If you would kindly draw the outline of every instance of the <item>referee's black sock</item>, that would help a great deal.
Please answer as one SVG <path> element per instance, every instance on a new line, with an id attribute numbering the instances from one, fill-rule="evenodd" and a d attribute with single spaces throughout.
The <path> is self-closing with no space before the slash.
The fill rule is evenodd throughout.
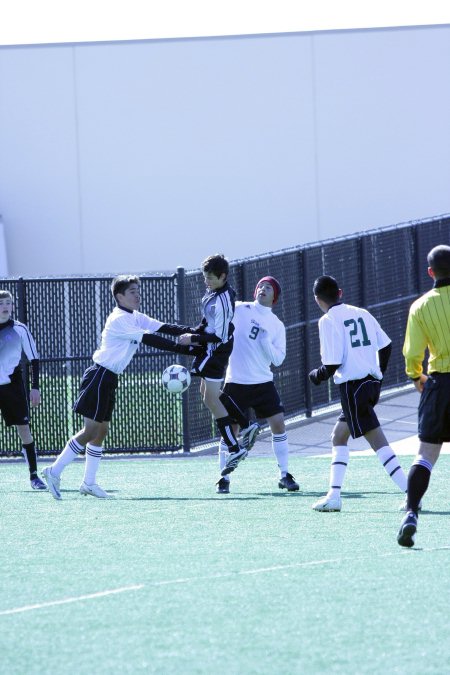
<path id="1" fill-rule="evenodd" d="M 234 401 L 227 393 L 222 391 L 219 397 L 219 399 L 225 408 L 231 418 L 237 422 L 242 429 L 247 428 L 249 424 L 248 418 Z"/>
<path id="2" fill-rule="evenodd" d="M 219 430 L 221 436 L 227 446 L 229 452 L 235 452 L 239 450 L 239 445 L 233 430 L 232 427 L 233 420 L 230 416 L 227 416 L 216 419 L 217 426 Z"/>
<path id="3" fill-rule="evenodd" d="M 22 452 L 28 465 L 29 470 L 31 478 L 37 476 L 37 458 L 34 441 L 27 444 L 22 444 Z"/>
<path id="4" fill-rule="evenodd" d="M 407 501 L 407 509 L 414 511 L 417 515 L 420 502 L 428 487 L 431 475 L 432 465 L 425 460 L 420 459 L 411 466 L 408 476 Z"/>

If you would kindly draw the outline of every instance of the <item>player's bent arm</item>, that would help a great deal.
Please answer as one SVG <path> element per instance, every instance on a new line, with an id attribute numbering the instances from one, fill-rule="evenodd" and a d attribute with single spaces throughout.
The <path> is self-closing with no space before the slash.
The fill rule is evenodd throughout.
<path id="1" fill-rule="evenodd" d="M 196 329 L 186 326 L 178 324 L 169 324 L 165 323 L 159 328 L 158 328 L 156 332 L 160 332 L 166 334 L 174 336 L 179 336 L 186 333 L 195 333 Z"/>
<path id="2" fill-rule="evenodd" d="M 143 344 L 149 347 L 153 347 L 161 350 L 168 351 L 181 354 L 194 354 L 194 348 L 189 345 L 184 346 L 176 343 L 171 340 L 162 337 L 157 335 L 148 333 L 144 333 L 141 340 Z"/>
<path id="3" fill-rule="evenodd" d="M 379 361 L 380 370 L 384 376 L 385 371 L 386 371 L 391 354 L 392 350 L 392 343 L 390 343 L 378 351 Z"/>
<path id="4" fill-rule="evenodd" d="M 327 380 L 334 375 L 334 374 L 341 364 L 334 364 L 330 365 L 321 365 L 320 368 L 316 368 L 309 373 L 309 378 L 312 383 L 319 386 L 321 382 Z"/>
<path id="5" fill-rule="evenodd" d="M 427 338 L 420 322 L 415 315 L 410 313 L 407 324 L 403 349 L 403 354 L 405 361 L 405 369 L 406 373 L 411 379 L 416 380 L 422 375 L 423 369 L 422 365 L 424 357 L 424 353 L 428 343 Z"/>
<path id="6" fill-rule="evenodd" d="M 269 335 L 264 331 L 261 336 L 260 343 L 261 348 L 266 356 L 274 366 L 280 366 L 283 362 L 285 358 L 286 354 L 285 340 L 278 343 L 271 341 Z"/>

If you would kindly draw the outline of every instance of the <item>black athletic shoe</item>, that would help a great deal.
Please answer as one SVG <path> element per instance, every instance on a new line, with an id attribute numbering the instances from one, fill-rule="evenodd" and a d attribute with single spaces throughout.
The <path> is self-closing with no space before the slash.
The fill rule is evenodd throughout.
<path id="1" fill-rule="evenodd" d="M 299 485 L 295 480 L 293 476 L 289 473 L 287 473 L 285 477 L 281 478 L 280 479 L 278 485 L 280 489 L 286 489 L 289 491 L 298 491 L 299 489 Z"/>
<path id="2" fill-rule="evenodd" d="M 216 493 L 221 494 L 229 494 L 230 490 L 230 481 L 222 477 L 216 484 Z"/>
<path id="3" fill-rule="evenodd" d="M 417 522 L 418 518 L 416 514 L 412 511 L 408 511 L 401 523 L 401 526 L 398 534 L 397 539 L 399 545 L 405 547 L 412 547 L 415 542 L 415 536 L 417 529 Z"/>
<path id="4" fill-rule="evenodd" d="M 246 448 L 240 447 L 238 451 L 228 453 L 230 454 L 226 462 L 225 468 L 221 471 L 221 475 L 223 476 L 227 475 L 235 470 L 239 463 L 247 458 L 248 452 Z"/>
<path id="5" fill-rule="evenodd" d="M 47 485 L 36 475 L 30 478 L 30 484 L 32 489 L 37 490 L 47 490 Z"/>

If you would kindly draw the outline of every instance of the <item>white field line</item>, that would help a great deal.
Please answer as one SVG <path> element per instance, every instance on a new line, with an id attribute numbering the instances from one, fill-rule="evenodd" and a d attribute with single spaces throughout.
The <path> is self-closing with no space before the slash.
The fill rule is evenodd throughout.
<path id="1" fill-rule="evenodd" d="M 207 580 L 213 580 L 240 576 L 261 574 L 277 571 L 291 570 L 315 566 L 344 563 L 349 561 L 356 562 L 355 561 L 373 560 L 373 555 L 357 558 L 353 557 L 335 558 L 312 561 L 245 570 L 229 572 L 205 576 L 185 577 L 176 579 L 159 581 L 152 582 L 148 584 L 141 584 L 70 598 L 15 608 L 8 610 L 0 611 L 0 616 L 5 616 L 38 609 L 70 603 L 94 599 L 120 593 L 132 591 L 141 590 L 147 587 L 157 587 L 171 585 L 203 582 Z M 412 555 L 411 551 L 421 552 L 450 551 L 450 546 L 445 546 L 404 550 L 379 554 L 377 557 L 389 557 L 401 555 Z"/>
<path id="2" fill-rule="evenodd" d="M 60 600 L 50 601 L 42 603 L 20 607 L 8 610 L 0 611 L 0 616 L 15 614 L 22 612 L 45 608 L 47 607 L 60 605 L 98 598 L 121 593 L 143 589 L 144 585 L 142 583 L 137 585 L 129 586 L 95 593 L 68 598 Z"/>

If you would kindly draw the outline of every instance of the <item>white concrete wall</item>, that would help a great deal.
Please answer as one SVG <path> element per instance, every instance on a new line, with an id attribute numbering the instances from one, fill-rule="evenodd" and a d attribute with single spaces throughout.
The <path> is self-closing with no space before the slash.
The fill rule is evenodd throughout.
<path id="1" fill-rule="evenodd" d="M 0 211 L 4 220 L 9 273 L 23 276 L 107 272 L 173 270 L 179 265 L 196 268 L 203 257 L 217 251 L 235 259 L 329 237 L 450 212 L 450 26 L 433 27 L 268 36 L 4 48 L 0 48 Z"/>

